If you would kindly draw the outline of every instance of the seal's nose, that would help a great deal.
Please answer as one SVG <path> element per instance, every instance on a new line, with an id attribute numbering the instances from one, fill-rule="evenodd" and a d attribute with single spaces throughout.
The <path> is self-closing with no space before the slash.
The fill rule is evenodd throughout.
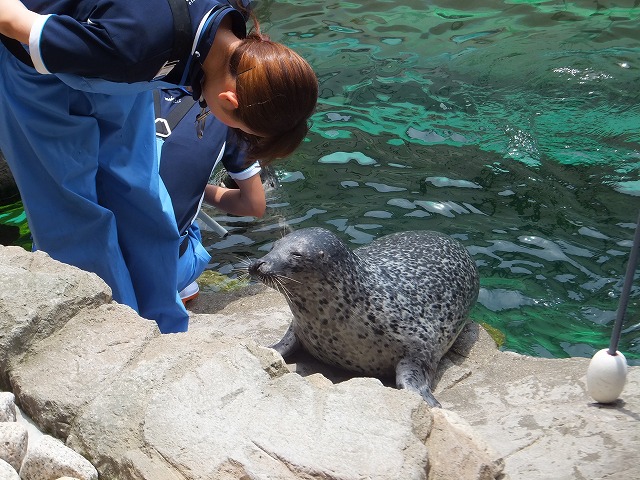
<path id="1" fill-rule="evenodd" d="M 249 265 L 248 269 L 248 273 L 252 276 L 258 276 L 260 273 L 260 269 L 262 265 L 264 265 L 265 262 L 261 260 L 255 260 Z"/>

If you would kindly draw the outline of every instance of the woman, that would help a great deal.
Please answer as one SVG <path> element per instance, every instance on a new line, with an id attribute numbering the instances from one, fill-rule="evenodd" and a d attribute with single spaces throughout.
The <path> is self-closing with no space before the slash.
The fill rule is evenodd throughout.
<path id="1" fill-rule="evenodd" d="M 240 216 L 262 217 L 266 209 L 266 201 L 259 162 L 247 162 L 246 152 L 234 131 L 214 117 L 206 123 L 202 139 L 198 141 L 192 123 L 198 113 L 198 106 L 185 89 L 173 88 L 154 92 L 157 130 L 160 144 L 160 174 L 169 194 L 181 239 L 178 255 L 178 288 L 183 304 L 194 298 L 199 294 L 199 287 L 195 281 L 205 269 L 211 258 L 201 241 L 200 231 L 196 219 L 203 201 L 225 212 Z M 208 183 L 212 174 L 219 162 L 236 188 L 229 188 Z"/>
<path id="2" fill-rule="evenodd" d="M 186 331 L 189 317 L 178 295 L 175 253 L 179 247 L 179 234 L 165 187 L 158 174 L 151 88 L 179 86 L 191 87 L 194 97 L 224 124 L 234 129 L 247 145 L 248 160 L 272 161 L 290 154 L 306 135 L 308 120 L 317 102 L 318 83 L 308 63 L 286 47 L 269 41 L 258 32 L 246 35 L 245 17 L 224 0 L 148 0 L 137 2 L 125 0 L 0 0 L 0 33 L 5 37 L 0 48 L 0 145 L 20 189 L 35 247 L 59 260 L 99 274 L 111 288 L 115 300 L 135 308 L 142 316 L 156 321 L 162 333 Z M 28 59 L 21 58 L 28 47 Z M 23 44 L 17 48 L 12 38 Z"/>

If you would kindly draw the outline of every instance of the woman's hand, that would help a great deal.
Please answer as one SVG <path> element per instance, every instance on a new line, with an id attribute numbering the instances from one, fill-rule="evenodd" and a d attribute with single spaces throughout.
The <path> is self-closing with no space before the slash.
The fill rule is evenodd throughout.
<path id="1" fill-rule="evenodd" d="M 17 40 L 24 44 L 28 44 L 30 31 L 33 24 L 40 15 L 27 9 L 19 0 L 0 0 L 0 33 L 6 36 Z"/>

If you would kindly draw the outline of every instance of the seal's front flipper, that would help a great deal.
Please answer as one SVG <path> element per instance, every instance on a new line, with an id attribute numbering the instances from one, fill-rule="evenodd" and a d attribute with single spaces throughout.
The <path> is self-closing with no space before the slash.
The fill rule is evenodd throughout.
<path id="1" fill-rule="evenodd" d="M 397 388 L 410 390 L 420 394 L 430 407 L 437 407 L 441 408 L 441 405 L 433 395 L 431 391 L 431 382 L 427 373 L 422 365 L 413 359 L 408 358 L 404 358 L 396 365 L 396 384 Z"/>
<path id="2" fill-rule="evenodd" d="M 293 324 L 290 324 L 282 339 L 275 344 L 269 347 L 274 349 L 284 358 L 288 357 L 297 351 L 300 346 L 300 343 L 296 337 L 293 330 Z"/>

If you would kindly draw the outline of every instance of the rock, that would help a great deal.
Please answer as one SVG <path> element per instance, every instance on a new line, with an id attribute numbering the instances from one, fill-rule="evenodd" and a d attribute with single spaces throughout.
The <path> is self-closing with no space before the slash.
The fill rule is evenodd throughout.
<path id="1" fill-rule="evenodd" d="M 9 392 L 0 392 L 0 422 L 16 422 L 16 416 L 15 397 L 13 393 Z"/>
<path id="2" fill-rule="evenodd" d="M 21 480 L 17 472 L 11 465 L 4 461 L 5 460 L 0 459 L 0 479 L 5 480 Z"/>
<path id="3" fill-rule="evenodd" d="M 537 359 L 499 351 L 487 333 L 476 325 L 470 325 L 441 363 L 435 393 L 445 409 L 429 410 L 418 395 L 393 388 L 393 379 L 362 378 L 324 366 L 301 353 L 286 363 L 275 351 L 262 347 L 280 338 L 292 316 L 281 294 L 253 287 L 226 294 L 202 292 L 192 304 L 201 314 L 192 313 L 190 332 L 160 336 L 154 323 L 141 318 L 130 309 L 110 301 L 108 288 L 92 275 L 54 261 L 42 254 L 23 253 L 0 247 L 0 380 L 11 386 L 18 402 L 40 427 L 66 440 L 66 446 L 59 441 L 39 463 L 59 463 L 72 449 L 98 468 L 102 477 L 142 480 L 237 480 L 241 478 L 267 478 L 277 480 L 350 480 L 362 477 L 379 480 L 517 479 L 640 478 L 636 455 L 640 442 L 636 419 L 640 417 L 640 368 L 630 366 L 627 384 L 618 403 L 606 408 L 589 401 L 584 380 L 589 359 Z M 63 471 L 46 479 L 69 476 L 84 480 L 84 473 Z M 29 447 L 22 470 L 32 453 Z"/>
<path id="4" fill-rule="evenodd" d="M 68 476 L 81 480 L 98 480 L 98 472 L 86 459 L 66 446 L 60 441 L 48 435 L 43 435 L 30 447 L 19 473 L 22 480 L 48 480 Z"/>
<path id="5" fill-rule="evenodd" d="M 32 420 L 45 430 L 58 438 L 66 439 L 70 426 L 83 407 L 110 387 L 130 361 L 140 353 L 152 337 L 160 335 L 155 322 L 141 319 L 130 307 L 113 303 L 79 311 L 54 333 L 34 346 L 11 371 L 11 381 L 25 411 Z"/>
<path id="6" fill-rule="evenodd" d="M 583 478 L 631 479 L 640 477 L 640 466 L 637 461 L 637 450 L 640 446 L 640 431 L 637 420 L 640 416 L 640 368 L 630 366 L 627 384 L 617 404 L 613 406 L 603 406 L 593 403 L 586 390 L 586 373 L 590 359 L 585 358 L 551 359 L 529 357 L 486 347 L 493 343 L 486 332 L 481 329 L 479 340 L 458 364 L 451 364 L 436 388 L 436 394 L 445 408 L 466 419 L 477 436 L 483 439 L 505 461 L 505 470 L 512 478 L 568 480 Z"/>
<path id="7" fill-rule="evenodd" d="M 429 473 L 429 480 L 458 478 L 468 480 L 490 480 L 501 477 L 504 467 L 504 461 L 477 436 L 467 422 L 451 411 L 443 409 L 433 409 L 434 426 L 427 440 L 427 446 L 431 463 Z"/>
<path id="8" fill-rule="evenodd" d="M 258 378 L 245 378 L 222 387 L 218 381 L 215 395 L 187 400 L 176 396 L 177 391 L 188 393 L 195 378 L 187 376 L 152 399 L 145 423 L 152 446 L 166 458 L 181 461 L 188 471 L 198 467 L 202 478 L 218 478 L 233 465 L 240 474 L 255 478 L 263 475 L 273 478 L 303 479 L 307 472 L 314 472 L 314 478 L 422 479 L 427 466 L 427 453 L 424 443 L 430 424 L 430 413 L 420 399 L 406 393 L 397 396 L 395 391 L 381 387 L 380 383 L 372 379 L 356 379 L 319 391 L 299 376 L 290 374 L 272 381 L 262 381 Z M 186 424 L 178 436 L 169 434 L 164 425 L 167 420 L 158 414 L 175 412 L 172 421 L 178 421 L 178 414 Z M 218 373 L 216 364 L 203 365 L 192 376 Z M 227 413 L 231 408 L 247 414 L 236 417 Z M 233 372 L 225 372 L 225 382 L 232 379 Z M 186 453 L 182 447 L 186 444 L 193 446 Z"/>
<path id="9" fill-rule="evenodd" d="M 9 464 L 14 470 L 19 471 L 27 451 L 28 441 L 28 434 L 25 426 L 15 422 L 0 423 L 0 458 Z"/>
<path id="10" fill-rule="evenodd" d="M 0 388 L 9 389 L 7 375 L 12 365 L 18 362 L 28 351 L 31 346 L 48 337 L 81 310 L 94 308 L 100 305 L 111 302 L 111 292 L 108 286 L 96 275 L 51 259 L 48 255 L 42 252 L 28 252 L 20 247 L 8 247 L 0 246 L 0 285 L 4 286 L 0 291 Z"/>
<path id="11" fill-rule="evenodd" d="M 203 328 L 197 331 L 154 338 L 127 371 L 122 373 L 112 387 L 88 406 L 70 431 L 67 443 L 101 466 L 101 474 L 109 478 L 171 478 L 172 473 L 200 479 L 264 478 L 287 479 L 318 478 L 351 479 L 360 475 L 374 479 L 426 479 L 427 453 L 424 443 L 430 424 L 430 411 L 418 396 L 382 387 L 378 380 L 359 379 L 339 385 L 327 384 L 320 389 L 300 376 L 282 372 L 282 358 L 273 351 L 253 344 L 212 335 Z"/>

